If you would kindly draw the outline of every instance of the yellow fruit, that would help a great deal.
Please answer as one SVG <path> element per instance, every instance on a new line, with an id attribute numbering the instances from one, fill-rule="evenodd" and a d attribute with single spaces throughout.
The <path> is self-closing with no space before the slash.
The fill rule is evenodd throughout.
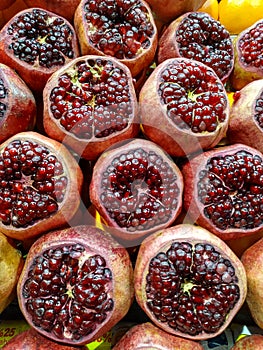
<path id="1" fill-rule="evenodd" d="M 205 0 L 207 1 L 203 4 L 204 5 L 197 10 L 200 12 L 205 12 L 207 13 L 215 19 L 218 20 L 219 12 L 219 8 L 218 1 L 216 0 Z"/>

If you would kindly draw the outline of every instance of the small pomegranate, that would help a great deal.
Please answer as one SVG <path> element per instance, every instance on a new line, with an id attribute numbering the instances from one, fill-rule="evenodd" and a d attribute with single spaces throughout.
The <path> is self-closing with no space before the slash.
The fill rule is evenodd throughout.
<path id="1" fill-rule="evenodd" d="M 46 82 L 50 75 L 59 68 L 71 60 L 79 55 L 78 43 L 74 28 L 67 20 L 51 12 L 38 8 L 30 8 L 19 12 L 10 19 L 0 31 L 0 61 L 14 69 L 34 92 L 42 92 Z"/>
<path id="2" fill-rule="evenodd" d="M 228 125 L 230 108 L 225 87 L 213 69 L 201 62 L 192 59 L 184 58 L 170 58 L 159 64 L 148 78 L 141 89 L 139 96 L 139 100 L 141 109 L 141 121 L 143 131 L 147 138 L 153 141 L 159 145 L 172 156 L 180 157 L 214 147 L 225 136 Z"/>
<path id="3" fill-rule="evenodd" d="M 250 311 L 251 315 L 255 322 L 259 327 L 263 329 L 263 277 L 262 273 L 263 255 L 263 238 L 262 238 L 248 248 L 245 251 L 242 255 L 241 260 L 243 264 L 246 271 L 247 279 L 247 294 L 246 301 Z"/>
<path id="4" fill-rule="evenodd" d="M 231 349 L 232 350 L 262 350 L 263 346 L 263 335 L 259 334 L 252 334 L 247 336 L 246 336 L 237 341 Z"/>
<path id="5" fill-rule="evenodd" d="M 159 41 L 158 56 L 158 64 L 170 58 L 179 57 L 183 57 L 196 60 L 202 62 L 212 68 L 223 82 L 226 82 L 234 66 L 234 50 L 232 40 L 228 31 L 222 24 L 207 13 L 203 12 L 187 12 L 182 15 L 169 24 L 165 31 L 163 32 Z"/>
<path id="6" fill-rule="evenodd" d="M 71 345 L 83 345 L 97 339 L 112 328 L 129 311 L 133 298 L 133 271 L 129 255 L 126 249 L 114 240 L 111 235 L 93 226 L 86 226 L 82 225 L 57 231 L 53 231 L 41 236 L 31 247 L 28 253 L 22 273 L 17 286 L 19 306 L 29 325 L 45 336 L 52 340 Z"/>
<path id="7" fill-rule="evenodd" d="M 220 237 L 224 240 L 228 240 L 258 233 L 263 227 L 262 203 L 263 195 L 263 155 L 255 149 L 242 144 L 236 144 L 216 148 L 203 153 L 194 157 L 186 162 L 181 168 L 184 178 L 185 186 L 184 199 L 183 201 L 185 209 L 194 222 L 207 229 Z"/>
<path id="8" fill-rule="evenodd" d="M 242 89 L 234 93 L 234 101 L 231 107 L 230 112 L 229 126 L 227 132 L 227 138 L 230 143 L 243 143 L 256 149 L 263 153 L 263 115 L 262 111 L 263 101 L 263 78 L 252 82 L 243 87 Z"/>
<path id="9" fill-rule="evenodd" d="M 47 137 L 32 131 L 16 134 L 0 145 L 0 231 L 10 237 L 20 240 L 37 236 L 44 232 L 67 225 L 68 221 L 73 217 L 79 206 L 80 202 L 80 193 L 83 180 L 83 176 L 80 167 L 69 151 L 61 144 Z"/>
<path id="10" fill-rule="evenodd" d="M 113 350 L 119 350 L 130 349 L 135 350 L 144 349 L 159 350 L 157 349 L 166 350 L 174 349 L 179 350 L 200 350 L 204 349 L 200 344 L 194 341 L 175 336 L 168 333 L 157 327 L 149 322 L 144 323 L 133 326 L 129 331 L 127 331 L 124 335 L 119 341 L 113 348 Z"/>
<path id="11" fill-rule="evenodd" d="M 244 268 L 241 262 L 225 242 L 205 229 L 195 225 L 181 224 L 159 231 L 144 239 L 139 250 L 134 271 L 135 295 L 138 303 L 151 320 L 155 324 L 165 331 L 174 335 L 193 340 L 202 340 L 209 339 L 218 335 L 224 331 L 245 301 L 246 293 L 246 276 Z"/>
<path id="12" fill-rule="evenodd" d="M 262 56 L 263 30 L 263 19 L 260 19 L 251 26 L 247 28 L 238 34 L 234 41 L 234 51 L 235 59 L 234 68 L 230 77 L 230 82 L 234 90 L 239 90 L 249 83 L 257 79 L 263 78 L 263 61 Z"/>
<path id="13" fill-rule="evenodd" d="M 107 148 L 116 142 L 136 136 L 139 132 L 138 104 L 134 87 L 129 69 L 123 64 L 111 56 L 97 56 L 89 55 L 77 58 L 58 70 L 51 76 L 46 85 L 43 93 L 44 109 L 44 118 L 43 122 L 45 131 L 50 137 L 66 144 L 85 159 L 94 160 Z"/>
<path id="14" fill-rule="evenodd" d="M 36 123 L 36 104 L 34 96 L 23 80 L 18 75 L 14 70 L 7 66 L 0 63 L 0 143 L 19 132 L 33 130 Z"/>
<path id="15" fill-rule="evenodd" d="M 127 142 L 115 144 L 115 147 L 104 152 L 95 163 L 89 190 L 91 202 L 97 210 L 113 235 L 122 240 L 133 241 L 140 240 L 145 236 L 155 231 L 159 230 L 172 224 L 181 211 L 182 203 L 183 182 L 180 170 L 170 157 L 158 146 L 151 141 L 140 139 L 134 139 Z"/>
<path id="16" fill-rule="evenodd" d="M 142 0 L 81 0 L 75 12 L 74 24 L 79 41 L 82 55 L 92 54 L 99 55 L 109 55 L 118 59 L 123 63 L 128 66 L 133 76 L 136 76 L 151 64 L 154 59 L 158 41 L 158 35 L 154 20 L 149 6 L 146 1 Z"/>

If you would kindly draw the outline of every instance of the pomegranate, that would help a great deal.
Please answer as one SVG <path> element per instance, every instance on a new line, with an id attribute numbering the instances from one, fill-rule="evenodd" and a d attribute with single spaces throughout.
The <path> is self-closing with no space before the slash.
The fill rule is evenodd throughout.
<path id="1" fill-rule="evenodd" d="M 230 82 L 233 89 L 238 90 L 242 88 L 246 85 L 254 80 L 263 78 L 263 61 L 261 53 L 262 52 L 263 34 L 263 19 L 260 19 L 251 26 L 247 28 L 238 34 L 234 41 L 234 51 L 235 59 L 234 68 L 230 77 Z"/>
<path id="2" fill-rule="evenodd" d="M 100 56 L 88 55 L 77 58 L 58 70 L 51 76 L 46 85 L 43 93 L 44 109 L 44 128 L 46 132 L 50 137 L 66 144 L 85 159 L 93 160 L 97 158 L 104 150 L 117 141 L 124 140 L 136 136 L 139 130 L 138 104 L 134 87 L 129 69 L 123 64 L 111 56 Z"/>
<path id="3" fill-rule="evenodd" d="M 246 301 L 253 319 L 258 326 L 263 329 L 263 281 L 262 274 L 263 252 L 263 238 L 262 238 L 248 248 L 245 251 L 242 255 L 241 260 L 243 264 L 246 271 L 247 279 L 247 294 Z"/>
<path id="4" fill-rule="evenodd" d="M 216 73 L 223 82 L 226 82 L 234 66 L 234 50 L 232 40 L 228 31 L 222 24 L 207 13 L 203 12 L 187 12 L 182 15 L 171 22 L 164 32 L 163 32 L 159 41 L 158 56 L 158 64 L 170 58 L 179 57 L 183 57 L 196 60 L 204 63 L 213 68 Z"/>
<path id="5" fill-rule="evenodd" d="M 0 116 L 1 120 L 0 129 L 0 143 L 1 143 L 17 133 L 24 131 L 33 130 L 36 123 L 36 104 L 35 99 L 31 91 L 24 82 L 12 68 L 0 63 Z"/>
<path id="6" fill-rule="evenodd" d="M 159 64 L 148 78 L 141 89 L 139 96 L 139 100 L 141 109 L 141 120 L 143 131 L 145 136 L 159 145 L 172 156 L 180 157 L 214 147 L 225 135 L 228 125 L 230 108 L 225 87 L 213 69 L 201 62 L 192 59 L 184 58 L 170 58 Z"/>
<path id="7" fill-rule="evenodd" d="M 5 64 L 16 70 L 32 91 L 37 92 L 42 92 L 46 82 L 50 75 L 60 67 L 79 55 L 78 43 L 74 28 L 67 20 L 51 12 L 38 8 L 30 8 L 19 12 L 12 17 L 0 31 L 0 62 Z"/>
<path id="8" fill-rule="evenodd" d="M 149 5 L 143 0 L 81 0 L 76 10 L 74 20 L 74 24 L 79 41 L 82 55 L 92 54 L 99 55 L 109 55 L 118 59 L 123 63 L 128 66 L 133 76 L 137 75 L 150 65 L 154 59 L 155 53 L 157 48 L 158 40 L 157 30 Z"/>
<path id="9" fill-rule="evenodd" d="M 22 273 L 17 286 L 18 299 L 21 310 L 30 326 L 45 336 L 52 340 L 67 344 L 78 345 L 86 344 L 98 338 L 111 329 L 126 314 L 130 307 L 133 299 L 133 271 L 129 255 L 126 249 L 114 240 L 111 235 L 93 226 L 87 226 L 83 225 L 50 232 L 38 238 L 29 250 Z"/>
<path id="10" fill-rule="evenodd" d="M 16 296 L 16 290 L 17 282 L 23 267 L 24 261 L 21 252 L 17 249 L 14 241 L 6 236 L 0 232 L 0 314 L 5 310 L 7 306 L 11 303 Z"/>
<path id="11" fill-rule="evenodd" d="M 234 101 L 231 107 L 230 113 L 229 126 L 227 132 L 227 138 L 230 143 L 243 143 L 256 149 L 263 153 L 263 115 L 262 111 L 263 101 L 263 78 L 252 82 L 243 87 L 242 89 L 234 93 Z"/>
<path id="12" fill-rule="evenodd" d="M 119 341 L 113 348 L 113 350 L 122 350 L 127 349 L 138 350 L 142 349 L 157 350 L 159 349 L 164 350 L 176 349 L 177 350 L 200 350 L 204 349 L 200 344 L 194 341 L 175 336 L 168 333 L 157 327 L 149 322 L 144 323 L 133 326 L 129 331 L 127 331 L 124 335 Z"/>
<path id="13" fill-rule="evenodd" d="M 56 141 L 32 131 L 29 131 L 16 134 L 0 145 L 0 151 L 0 231 L 10 237 L 20 240 L 37 236 L 44 232 L 67 225 L 68 220 L 73 217 L 80 203 L 80 195 L 83 179 L 82 173 L 78 164 L 66 147 Z"/>
<path id="14" fill-rule="evenodd" d="M 185 185 L 184 200 L 183 199 L 184 207 L 194 222 L 214 233 L 224 240 L 228 240 L 258 233 L 263 227 L 263 212 L 262 208 L 263 188 L 262 182 L 263 176 L 263 155 L 255 149 L 242 144 L 234 144 L 213 149 L 196 156 L 186 162 L 181 168 L 184 178 Z"/>
<path id="15" fill-rule="evenodd" d="M 231 349 L 232 350 L 262 350 L 263 346 L 263 335 L 259 334 L 253 334 L 244 337 L 237 341 Z"/>
<path id="16" fill-rule="evenodd" d="M 193 340 L 202 340 L 209 339 L 218 335 L 224 331 L 245 301 L 246 293 L 246 276 L 244 268 L 241 262 L 224 241 L 203 228 L 195 225 L 181 224 L 159 231 L 144 239 L 139 250 L 134 271 L 135 295 L 138 303 L 154 324 L 171 334 Z"/>
<path id="17" fill-rule="evenodd" d="M 182 203 L 183 182 L 181 173 L 178 167 L 159 146 L 150 141 L 141 139 L 134 139 L 127 142 L 115 144 L 113 148 L 106 151 L 101 155 L 94 165 L 92 177 L 90 185 L 90 200 L 102 218 L 102 222 L 104 222 L 108 225 L 107 229 L 116 237 L 127 242 L 130 241 L 139 243 L 143 237 L 172 224 L 181 211 Z"/>

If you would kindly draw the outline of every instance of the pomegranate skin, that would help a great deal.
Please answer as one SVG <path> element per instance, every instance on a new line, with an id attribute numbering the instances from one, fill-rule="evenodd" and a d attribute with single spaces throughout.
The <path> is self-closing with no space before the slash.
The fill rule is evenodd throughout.
<path id="1" fill-rule="evenodd" d="M 229 325 L 245 301 L 247 291 L 246 282 L 246 275 L 245 270 L 241 262 L 225 242 L 205 229 L 199 226 L 187 224 L 180 224 L 155 233 L 145 239 L 140 246 L 134 270 L 134 276 L 135 296 L 138 303 L 142 309 L 154 324 L 170 334 L 195 341 L 210 339 L 222 333 Z M 230 262 L 235 271 L 239 286 L 239 298 L 233 307 L 226 316 L 221 326 L 211 332 L 203 330 L 195 334 L 191 334 L 169 325 L 174 318 L 175 322 L 181 318 L 184 313 L 172 316 L 168 324 L 167 320 L 159 319 L 152 313 L 148 305 L 148 299 L 146 286 L 151 276 L 147 277 L 150 265 L 154 263 L 152 259 L 160 254 L 162 255 L 176 242 L 183 244 L 190 243 L 193 247 L 197 244 L 211 245 Z M 194 297 L 192 290 L 196 282 L 191 281 L 189 285 L 181 286 L 181 293 L 187 290 L 192 297 Z M 177 308 L 184 304 L 183 300 L 177 299 Z M 174 261 L 179 263 L 180 259 L 187 264 L 183 257 Z M 192 323 L 193 321 L 187 313 L 187 320 Z M 161 306 L 165 307 L 163 300 L 160 295 Z M 161 290 L 171 290 L 171 283 L 170 286 Z M 209 324 L 212 324 L 213 317 L 211 314 Z M 169 269 L 168 272 L 161 271 L 166 275 L 171 273 Z M 200 284 L 205 281 L 200 277 Z M 173 298 L 169 293 L 167 299 Z M 204 283 L 204 289 L 209 288 Z M 201 320 L 201 330 L 204 324 Z M 182 271 L 178 272 L 179 277 L 183 270 L 182 266 Z M 161 277 L 157 273 L 156 278 Z M 158 293 L 156 292 L 156 298 L 158 298 Z M 203 298 L 201 292 L 199 297 Z M 176 309 L 176 305 L 171 307 Z M 189 283 L 185 281 L 181 283 Z M 174 284 L 172 288 L 176 288 Z M 168 283 L 169 278 L 166 278 Z M 160 279 L 159 283 L 162 283 Z"/>
<path id="2" fill-rule="evenodd" d="M 0 10 L 3 10 L 8 8 L 17 0 L 2 0 L 0 6 Z"/>
<path id="3" fill-rule="evenodd" d="M 53 231 L 41 236 L 30 248 L 21 274 L 17 286 L 17 291 L 19 306 L 25 318 L 31 327 L 50 339 L 65 344 L 78 346 L 86 344 L 95 340 L 102 336 L 124 317 L 130 307 L 134 297 L 133 276 L 133 270 L 128 252 L 125 248 L 112 238 L 110 234 L 93 226 L 81 225 L 62 230 Z M 43 256 L 43 252 L 52 252 L 52 249 L 59 249 L 68 247 L 73 245 L 77 245 L 85 249 L 79 260 L 79 269 L 78 273 L 81 273 L 83 263 L 92 256 L 98 256 L 106 261 L 106 267 L 111 270 L 112 278 L 111 283 L 107 285 L 106 290 L 107 295 L 113 299 L 114 303 L 112 309 L 106 311 L 106 318 L 100 322 L 93 320 L 95 327 L 88 334 L 88 325 L 83 327 L 81 323 L 74 324 L 74 333 L 81 329 L 87 329 L 85 334 L 75 338 L 72 328 L 65 327 L 65 332 L 63 331 L 61 336 L 57 336 L 52 330 L 46 330 L 41 321 L 39 325 L 35 324 L 31 316 L 26 307 L 26 299 L 23 293 L 34 259 L 39 256 Z M 71 308 L 71 302 L 75 301 L 76 305 L 69 310 L 74 313 L 76 306 L 81 301 L 78 297 L 82 292 L 75 290 L 81 281 L 76 282 L 77 275 L 67 282 L 66 288 L 69 297 L 68 301 L 70 304 L 64 303 L 65 309 Z M 52 295 L 49 290 L 49 294 L 45 297 L 63 298 L 64 292 L 58 292 L 54 291 Z M 86 298 L 82 299 L 79 311 L 84 311 L 87 295 L 87 293 L 90 293 L 87 284 Z M 51 323 L 51 328 L 55 325 L 63 327 L 63 320 L 55 318 L 54 323 Z M 69 322 L 70 317 L 69 314 L 65 316 Z M 55 314 L 59 315 L 60 311 L 55 311 Z M 95 309 L 90 306 L 90 311 Z M 41 296 L 35 295 L 36 299 Z"/>
<path id="4" fill-rule="evenodd" d="M 261 350 L 263 347 L 263 335 L 259 334 L 252 334 L 247 336 L 246 336 L 237 341 L 231 349 L 232 350 Z"/>
<path id="5" fill-rule="evenodd" d="M 223 190 L 222 194 L 222 198 L 216 196 L 216 186 L 220 186 L 215 182 L 215 185 L 212 179 L 205 182 L 206 177 L 205 173 L 207 168 L 212 165 L 214 160 L 226 157 L 234 157 L 244 152 L 262 160 L 263 156 L 260 152 L 253 148 L 242 144 L 234 144 L 220 147 L 207 151 L 190 159 L 184 163 L 181 169 L 185 184 L 184 199 L 183 197 L 184 208 L 193 222 L 207 229 L 224 240 L 229 240 L 256 234 L 262 231 L 262 224 L 259 218 L 259 223 L 251 227 L 244 224 L 238 225 L 238 220 L 234 221 L 234 217 L 231 213 L 234 209 L 234 205 L 231 198 L 238 201 L 238 196 L 235 195 L 242 192 L 243 184 L 239 181 L 230 185 L 238 191 L 233 193 L 234 197 L 230 198 L 227 185 L 225 185 L 223 179 L 227 174 L 223 175 L 222 171 L 218 173 L 219 179 L 222 175 L 221 182 Z M 210 218 L 205 214 L 211 203 L 216 203 L 216 210 L 220 210 L 221 204 L 224 203 L 231 206 L 226 209 L 226 213 L 222 212 L 219 218 L 226 215 L 228 221 L 219 220 L 219 225 L 214 222 L 209 211 Z M 254 179 L 253 182 L 261 188 L 259 179 Z M 210 196 L 210 192 L 215 191 L 215 201 Z M 230 172 L 228 162 L 225 166 L 227 172 Z M 252 171 L 252 178 L 256 176 L 257 172 L 254 167 L 254 176 Z M 208 176 L 214 176 L 212 170 Z M 258 218 L 262 214 L 258 210 Z M 243 181 L 247 181 L 246 175 Z M 199 188 L 201 193 L 199 199 Z M 240 168 L 236 170 L 240 172 Z M 212 186 L 210 188 L 205 186 Z M 259 199 L 261 192 L 259 192 Z M 241 176 L 242 170 L 239 176 Z"/>
<path id="6" fill-rule="evenodd" d="M 146 349 L 157 350 L 159 349 L 166 350 L 174 349 L 179 350 L 200 350 L 204 349 L 202 345 L 197 342 L 172 335 L 168 333 L 157 327 L 150 322 L 139 324 L 134 326 L 128 331 L 124 335 L 119 341 L 113 348 L 112 350 L 119 350 L 130 349 L 134 350 L 139 349 Z"/>
<path id="7" fill-rule="evenodd" d="M 257 325 L 263 330 L 263 281 L 262 274 L 263 252 L 263 238 L 262 238 L 245 250 L 241 257 L 242 262 L 246 271 L 247 279 L 247 294 L 246 301 L 250 311 L 252 317 Z"/>

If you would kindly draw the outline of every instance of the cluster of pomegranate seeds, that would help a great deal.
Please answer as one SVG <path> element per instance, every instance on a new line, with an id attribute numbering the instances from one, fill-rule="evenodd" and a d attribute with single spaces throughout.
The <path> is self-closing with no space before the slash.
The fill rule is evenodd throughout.
<path id="1" fill-rule="evenodd" d="M 86 2 L 84 7 L 89 36 L 92 45 L 101 51 L 105 54 L 121 59 L 128 58 L 130 59 L 136 57 L 144 49 L 149 48 L 151 44 L 149 39 L 153 36 L 155 31 L 148 16 L 148 10 L 142 2 L 137 0 L 90 0 Z"/>
<path id="2" fill-rule="evenodd" d="M 231 71 L 233 67 L 234 50 L 232 41 L 229 33 L 224 26 L 222 26 L 220 22 L 215 20 L 214 18 L 207 14 L 202 12 L 192 12 L 182 20 L 176 32 L 176 40 L 179 50 L 180 55 L 185 58 L 194 59 L 210 66 L 216 73 L 221 80 L 225 76 L 227 71 Z"/>
<path id="3" fill-rule="evenodd" d="M 113 299 L 109 298 L 110 290 L 110 285 L 112 281 L 112 272 L 106 265 L 106 261 L 102 256 L 89 254 L 81 244 L 74 244 L 47 250 L 40 256 L 36 256 L 29 270 L 28 277 L 23 288 L 23 297 L 25 298 L 26 308 L 31 317 L 35 326 L 53 334 L 60 339 L 78 340 L 96 330 L 97 326 L 107 318 L 107 314 L 113 309 L 114 304 Z"/>
<path id="4" fill-rule="evenodd" d="M 146 286 L 147 302 L 148 307 L 158 320 L 186 334 L 197 335 L 202 332 L 209 333 L 215 333 L 222 325 L 229 312 L 234 306 L 239 298 L 239 294 L 238 279 L 235 273 L 235 270 L 230 261 L 226 258 L 210 244 L 198 243 L 194 245 L 187 242 L 174 242 L 166 252 L 160 252 L 150 261 L 148 273 L 146 277 L 147 282 Z"/>
<path id="5" fill-rule="evenodd" d="M 7 90 L 2 79 L 0 79 L 0 118 L 3 118 L 5 114 L 6 108 L 7 108 L 5 103 L 1 102 L 1 99 L 5 99 L 7 96 Z"/>
<path id="6" fill-rule="evenodd" d="M 241 53 L 240 57 L 243 64 L 247 66 L 258 67 L 256 68 L 262 69 L 263 65 L 262 49 L 263 39 L 263 21 L 259 21 L 258 23 L 249 30 L 246 30 L 243 35 L 240 35 L 239 42 L 239 49 Z"/>
<path id="7" fill-rule="evenodd" d="M 119 67 L 115 66 L 111 60 L 98 58 L 80 61 L 71 69 L 59 77 L 58 84 L 50 94 L 50 108 L 54 117 L 60 120 L 60 124 L 68 131 L 80 138 L 90 139 L 91 137 L 101 138 L 124 129 L 129 125 L 129 120 L 133 115 L 133 107 L 129 83 L 129 79 L 124 71 Z"/>
<path id="8" fill-rule="evenodd" d="M 137 230 L 146 230 L 163 223 L 167 222 L 178 205 L 178 200 L 180 193 L 177 183 L 177 177 L 174 171 L 163 158 L 153 151 L 148 151 L 138 148 L 122 154 L 114 159 L 104 172 L 101 184 L 101 200 L 104 207 L 119 227 L 125 227 L 129 232 L 133 232 Z"/>
<path id="9" fill-rule="evenodd" d="M 211 158 L 207 163 L 206 170 L 202 170 L 199 174 L 198 191 L 198 197 L 201 203 L 204 204 L 204 214 L 212 221 L 214 225 L 222 230 L 226 230 L 229 228 L 240 228 L 249 229 L 261 226 L 263 222 L 263 160 L 257 155 L 253 155 L 246 151 L 240 151 L 232 155 Z"/>
<path id="10" fill-rule="evenodd" d="M 65 57 L 72 59 L 74 56 L 74 52 L 72 48 L 72 43 L 71 39 L 73 35 L 72 30 L 65 22 L 63 18 L 57 16 L 51 17 L 46 11 L 39 9 L 34 9 L 32 10 L 20 15 L 15 22 L 11 23 L 8 29 L 8 34 L 12 37 L 12 41 L 9 47 L 18 58 L 23 61 L 32 65 L 37 61 L 40 66 L 49 68 L 55 66 L 62 66 L 65 62 Z"/>
<path id="11" fill-rule="evenodd" d="M 15 227 L 25 227 L 32 224 L 37 221 L 50 216 L 58 210 L 59 203 L 63 201 L 67 185 L 67 181 L 62 164 L 47 148 L 33 141 L 18 140 L 10 143 L 3 149 L 0 155 L 0 219 L 4 225 L 12 225 Z"/>
<path id="12" fill-rule="evenodd" d="M 189 129 L 194 133 L 211 132 L 215 131 L 220 123 L 224 122 L 226 118 L 227 96 L 223 85 L 218 80 L 217 76 L 208 67 L 202 66 L 193 61 L 186 63 L 182 62 L 178 63 L 171 63 L 164 68 L 160 75 L 160 80 L 158 92 L 162 103 L 166 105 L 167 115 L 175 124 L 179 129 Z"/>
<path id="13" fill-rule="evenodd" d="M 257 122 L 259 126 L 259 127 L 263 129 L 263 91 L 260 96 L 256 99 L 254 110 L 254 117 Z"/>

